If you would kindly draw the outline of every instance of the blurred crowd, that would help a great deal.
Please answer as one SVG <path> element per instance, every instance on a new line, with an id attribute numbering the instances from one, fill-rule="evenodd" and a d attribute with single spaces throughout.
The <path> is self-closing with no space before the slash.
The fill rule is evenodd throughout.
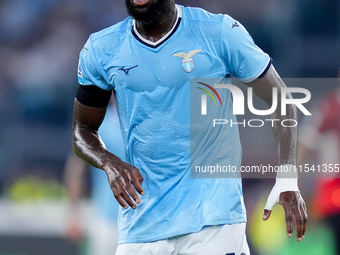
<path id="1" fill-rule="evenodd" d="M 123 1 L 111 1 L 103 0 L 94 2 L 90 1 L 57 1 L 53 0 L 41 1 L 12 0 L 0 2 L 0 96 L 0 110 L 2 118 L 0 129 L 1 156 L 0 163 L 2 170 L 0 176 L 0 188 L 9 175 L 22 175 L 22 171 L 32 171 L 40 165 L 51 169 L 50 174 L 61 175 L 53 172 L 60 170 L 69 149 L 70 139 L 70 123 L 72 112 L 72 106 L 77 84 L 76 74 L 79 52 L 90 33 L 103 28 L 120 20 L 126 16 Z"/>
<path id="2" fill-rule="evenodd" d="M 67 193 L 63 183 L 64 168 L 71 149 L 70 134 L 73 101 L 77 87 L 77 66 L 79 52 L 88 38 L 89 34 L 111 25 L 127 17 L 124 0 L 0 0 L 0 176 L 0 196 L 16 201 L 46 198 L 67 198 Z M 202 7 L 214 13 L 226 13 L 241 21 L 253 37 L 256 43 L 274 59 L 274 65 L 282 77 L 324 77 L 335 78 L 340 64 L 340 0 L 255 0 L 251 1 L 243 0 L 177 0 L 177 4 Z M 256 189 L 263 183 L 247 181 L 250 185 L 245 191 L 251 193 L 252 189 Z M 258 203 L 250 201 L 250 212 L 256 213 Z M 313 95 L 326 94 L 323 87 L 315 88 Z M 245 148 L 245 161 L 251 162 L 251 153 Z M 252 200 L 253 196 L 246 195 L 246 199 Z M 247 142 L 253 140 L 246 137 Z"/>

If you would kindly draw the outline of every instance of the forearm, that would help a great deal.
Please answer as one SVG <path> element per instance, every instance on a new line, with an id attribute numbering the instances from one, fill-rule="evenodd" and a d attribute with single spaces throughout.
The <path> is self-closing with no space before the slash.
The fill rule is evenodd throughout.
<path id="1" fill-rule="evenodd" d="M 104 143 L 99 135 L 95 130 L 91 130 L 85 127 L 80 126 L 76 124 L 73 129 L 73 133 L 72 142 L 73 149 L 76 155 L 81 158 L 89 164 L 97 168 L 104 169 L 106 164 L 108 160 L 115 161 L 119 161 L 119 158 L 108 151 L 107 151 Z"/>
<path id="2" fill-rule="evenodd" d="M 276 109 L 271 115 L 271 119 L 273 119 L 272 125 L 272 129 L 278 148 L 278 161 L 279 165 L 287 164 L 291 164 L 296 165 L 297 151 L 297 135 L 298 131 L 297 127 L 293 127 L 297 121 L 297 111 L 295 105 L 287 104 L 286 109 L 286 114 L 283 116 L 281 107 L 282 97 L 282 93 L 286 93 L 285 90 L 286 86 L 275 70 L 275 69 L 272 65 L 263 78 L 261 78 L 253 84 L 249 84 L 253 87 L 254 92 L 267 104 L 268 108 L 271 108 L 274 99 L 273 96 L 274 90 L 276 90 L 278 94 L 274 94 L 277 99 L 276 103 L 277 105 Z M 291 94 L 289 93 L 283 96 L 286 98 L 292 98 Z M 293 121 L 287 121 L 288 119 Z"/>
<path id="3" fill-rule="evenodd" d="M 279 91 L 278 96 L 278 105 L 277 109 L 273 114 L 273 119 L 280 120 L 275 122 L 272 126 L 272 130 L 274 135 L 274 137 L 277 143 L 278 153 L 278 164 L 280 165 L 289 164 L 296 165 L 297 161 L 297 155 L 298 133 L 298 127 L 294 126 L 297 122 L 297 111 L 295 105 L 287 105 L 286 115 L 281 115 L 281 91 Z M 287 94 L 286 97 L 291 99 L 291 94 Z M 291 121 L 284 121 L 286 120 L 293 120 Z"/>
<path id="4" fill-rule="evenodd" d="M 107 151 L 104 143 L 98 133 L 99 126 L 100 126 L 105 116 L 106 112 L 106 107 L 100 108 L 89 107 L 79 103 L 76 99 L 75 101 L 74 108 L 74 117 L 72 129 L 72 146 L 74 151 L 77 156 L 81 158 L 89 164 L 100 169 L 104 169 L 108 161 L 114 162 L 116 161 L 120 161 L 120 159 L 108 151 Z"/>

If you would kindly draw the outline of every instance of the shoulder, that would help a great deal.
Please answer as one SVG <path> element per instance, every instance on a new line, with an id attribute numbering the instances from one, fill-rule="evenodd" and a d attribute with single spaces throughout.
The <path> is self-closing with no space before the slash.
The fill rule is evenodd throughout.
<path id="1" fill-rule="evenodd" d="M 202 23 L 206 22 L 211 23 L 221 23 L 224 15 L 222 14 L 215 14 L 207 11 L 201 8 L 195 7 L 183 7 L 183 17 L 185 17 L 189 22 L 198 23 Z"/>
<path id="2" fill-rule="evenodd" d="M 227 14 L 223 14 L 219 13 L 217 14 L 209 12 L 201 8 L 195 7 L 183 7 L 183 15 L 191 22 L 207 22 L 211 23 L 212 22 L 214 23 L 229 24 L 230 26 L 235 23 L 236 20 L 234 18 Z"/>
<path id="3" fill-rule="evenodd" d="M 89 38 L 90 43 L 91 43 L 94 48 L 101 48 L 110 45 L 114 45 L 124 38 L 131 32 L 132 24 L 132 19 L 133 18 L 129 17 L 124 20 L 107 28 L 91 34 Z"/>
<path id="4" fill-rule="evenodd" d="M 216 14 L 212 13 L 200 8 L 194 7 L 183 7 L 183 18 L 187 20 L 190 24 L 190 26 L 199 27 L 201 31 L 207 33 L 215 31 L 215 32 L 219 31 L 220 33 L 229 34 L 238 33 L 241 29 L 243 33 L 244 28 L 241 23 L 229 15 L 227 14 Z M 233 29 L 238 27 L 239 29 Z"/>
<path id="5" fill-rule="evenodd" d="M 191 30 L 193 34 L 197 37 L 200 42 L 213 42 L 218 43 L 221 37 L 221 28 L 223 20 L 224 15 L 220 14 L 214 14 L 207 11 L 203 9 L 195 7 L 183 7 L 182 20 L 186 29 Z"/>

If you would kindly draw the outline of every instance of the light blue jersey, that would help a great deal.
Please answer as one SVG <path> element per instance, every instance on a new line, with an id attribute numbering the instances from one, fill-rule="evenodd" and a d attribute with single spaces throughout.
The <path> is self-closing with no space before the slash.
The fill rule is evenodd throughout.
<path id="1" fill-rule="evenodd" d="M 233 75 L 244 81 L 250 81 L 261 75 L 270 64 L 270 57 L 256 46 L 248 33 L 240 23 L 227 15 L 215 15 L 198 8 L 177 7 L 178 19 L 172 30 L 156 43 L 144 39 L 135 28 L 133 19 L 129 18 L 111 27 L 91 35 L 80 54 L 78 81 L 83 85 L 95 85 L 105 90 L 115 90 L 115 94 L 127 161 L 138 168 L 144 178 L 143 187 L 145 194 L 136 210 L 131 209 L 120 209 L 118 222 L 119 234 L 118 243 L 130 243 L 149 242 L 189 233 L 201 231 L 203 226 L 246 222 L 246 215 L 242 192 L 241 182 L 239 178 L 220 179 L 190 178 L 190 78 L 224 78 Z M 233 129 L 228 136 L 215 141 L 202 142 L 202 146 L 219 146 L 233 152 L 224 154 L 224 161 L 239 165 L 241 161 L 241 148 L 237 129 Z M 211 159 L 211 155 L 197 154 L 202 162 Z M 226 105 L 231 105 L 230 93 L 223 96 Z M 209 151 L 209 148 L 203 148 L 199 151 Z M 201 139 L 209 139 L 208 135 Z M 228 109 L 227 114 L 233 113 Z"/>

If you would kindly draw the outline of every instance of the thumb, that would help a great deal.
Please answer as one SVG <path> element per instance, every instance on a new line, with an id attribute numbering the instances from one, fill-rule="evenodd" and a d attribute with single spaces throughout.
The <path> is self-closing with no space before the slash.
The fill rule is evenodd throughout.
<path id="1" fill-rule="evenodd" d="M 267 199 L 266 205 L 265 205 L 264 209 L 267 211 L 271 211 L 275 205 L 279 202 L 279 194 L 276 193 L 278 192 L 276 192 L 272 190 L 272 191 L 269 195 Z"/>
<path id="2" fill-rule="evenodd" d="M 272 211 L 270 210 L 264 209 L 264 213 L 262 218 L 265 222 L 268 218 L 269 219 L 270 216 Z"/>
<path id="3" fill-rule="evenodd" d="M 278 192 L 276 192 L 275 188 L 273 188 L 269 195 L 267 199 L 266 206 L 265 204 L 264 211 L 263 220 L 267 220 L 270 216 L 273 208 L 279 201 L 279 196 Z"/>

